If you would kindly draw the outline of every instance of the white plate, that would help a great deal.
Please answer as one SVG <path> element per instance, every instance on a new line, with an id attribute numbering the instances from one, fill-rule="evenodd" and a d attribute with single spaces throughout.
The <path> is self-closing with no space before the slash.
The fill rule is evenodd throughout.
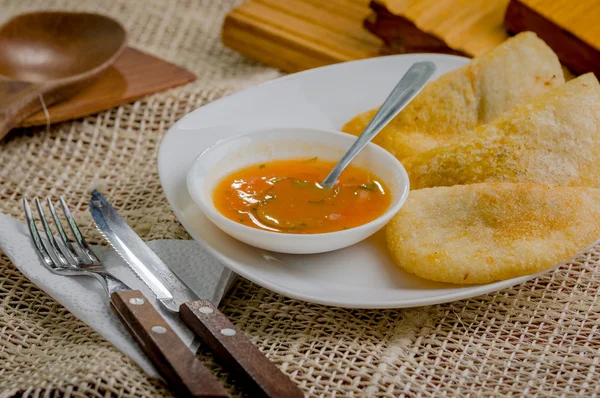
<path id="1" fill-rule="evenodd" d="M 427 281 L 406 273 L 393 264 L 386 250 L 381 231 L 365 241 L 344 249 L 329 253 L 309 255 L 289 255 L 272 253 L 246 245 L 228 236 L 210 222 L 191 199 L 186 186 L 186 175 L 194 160 L 203 150 L 221 139 L 259 128 L 285 126 L 337 129 L 358 113 L 372 108 L 380 104 L 412 63 L 422 60 L 430 60 L 436 64 L 437 70 L 433 79 L 468 62 L 466 58 L 437 54 L 412 54 L 382 57 L 333 65 L 283 77 L 221 99 L 196 110 L 183 118 L 170 129 L 161 144 L 158 159 L 160 179 L 167 198 L 175 213 L 188 232 L 218 259 L 235 272 L 260 285 L 289 297 L 321 304 L 357 308 L 390 308 L 411 307 L 441 303 L 477 296 L 521 283 L 538 275 L 532 275 L 485 285 L 461 286 Z"/>

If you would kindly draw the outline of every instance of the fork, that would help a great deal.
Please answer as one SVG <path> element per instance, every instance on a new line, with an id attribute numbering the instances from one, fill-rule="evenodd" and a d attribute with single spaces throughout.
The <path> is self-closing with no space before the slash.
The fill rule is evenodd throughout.
<path id="1" fill-rule="evenodd" d="M 228 397 L 227 393 L 213 374 L 202 364 L 173 331 L 168 324 L 150 303 L 141 291 L 132 289 L 123 282 L 108 272 L 85 240 L 63 197 L 60 197 L 60 203 L 66 220 L 75 240 L 69 238 L 51 200 L 47 197 L 47 203 L 59 238 L 54 235 L 38 197 L 34 201 L 45 235 L 41 236 L 38 230 L 27 199 L 23 198 L 23 205 L 30 233 L 36 250 L 44 266 L 53 273 L 64 276 L 93 276 L 100 282 L 109 296 L 111 308 L 172 388 L 180 396 L 207 397 Z"/>

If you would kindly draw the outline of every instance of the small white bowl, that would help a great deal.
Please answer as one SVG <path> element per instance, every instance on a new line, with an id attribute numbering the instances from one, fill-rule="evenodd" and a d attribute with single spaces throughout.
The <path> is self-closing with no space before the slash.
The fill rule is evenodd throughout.
<path id="1" fill-rule="evenodd" d="M 371 171 L 385 183 L 392 196 L 391 204 L 384 214 L 370 222 L 350 229 L 334 232 L 314 234 L 294 234 L 271 232 L 250 227 L 231 220 L 221 214 L 215 207 L 213 201 L 213 192 L 216 185 L 229 174 L 247 166 L 278 160 L 317 157 L 321 160 L 338 161 L 356 139 L 355 136 L 335 131 L 315 129 L 286 127 L 259 130 L 222 140 L 202 152 L 194 162 L 187 175 L 187 184 L 190 195 L 207 217 L 218 227 L 231 236 L 247 244 L 270 251 L 294 254 L 307 254 L 327 252 L 347 247 L 365 239 L 379 230 L 394 216 L 406 201 L 409 190 L 409 179 L 404 167 L 395 157 L 381 147 L 371 143 L 356 157 L 352 164 Z"/>

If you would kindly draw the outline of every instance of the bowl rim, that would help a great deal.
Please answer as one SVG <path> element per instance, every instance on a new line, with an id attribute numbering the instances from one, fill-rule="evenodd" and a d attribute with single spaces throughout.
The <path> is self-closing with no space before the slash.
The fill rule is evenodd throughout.
<path id="1" fill-rule="evenodd" d="M 305 240 L 333 236 L 354 235 L 361 229 L 368 230 L 390 220 L 402 207 L 408 198 L 410 187 L 409 177 L 402 163 L 388 151 L 370 141 L 366 146 L 378 152 L 378 156 L 384 156 L 397 166 L 397 169 L 405 183 L 401 183 L 397 199 L 378 217 L 366 223 L 348 229 L 323 233 L 299 234 L 269 231 L 251 227 L 237 222 L 228 218 L 215 209 L 207 205 L 200 195 L 196 193 L 194 187 L 199 183 L 194 181 L 195 171 L 203 158 L 210 152 L 233 141 L 252 135 L 276 130 L 280 131 L 287 130 L 303 130 L 334 135 L 342 138 L 355 140 L 356 136 L 336 130 L 310 127 L 301 127 L 287 126 L 253 129 L 228 138 L 221 139 L 204 150 L 195 158 L 186 175 L 186 184 L 188 191 L 194 202 L 212 222 L 213 217 L 229 226 L 257 234 L 263 238 L 281 237 L 281 239 L 301 239 Z M 301 140 L 301 136 L 297 136 L 298 140 Z M 218 223 L 213 223 L 218 227 Z"/>

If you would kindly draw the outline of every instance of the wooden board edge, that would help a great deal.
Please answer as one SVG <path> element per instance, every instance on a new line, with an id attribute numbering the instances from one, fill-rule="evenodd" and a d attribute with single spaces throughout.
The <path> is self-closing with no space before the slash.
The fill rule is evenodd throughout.
<path id="1" fill-rule="evenodd" d="M 518 0 L 511 0 L 509 4 L 505 15 L 504 24 L 511 34 L 516 34 L 525 31 L 533 31 L 543 40 L 549 45 L 558 56 L 562 64 L 579 74 L 593 72 L 596 76 L 600 78 L 600 50 L 595 48 L 547 19 L 537 12 Z"/>
<path id="2" fill-rule="evenodd" d="M 389 11 L 384 4 L 376 0 L 371 0 L 370 6 L 375 12 L 364 21 L 365 28 L 383 40 L 386 46 L 382 49 L 382 53 L 386 54 L 417 53 L 441 53 L 464 56 L 470 56 L 462 52 L 451 48 L 441 39 L 434 35 L 422 31 L 411 21 L 404 17 L 396 15 Z"/>

